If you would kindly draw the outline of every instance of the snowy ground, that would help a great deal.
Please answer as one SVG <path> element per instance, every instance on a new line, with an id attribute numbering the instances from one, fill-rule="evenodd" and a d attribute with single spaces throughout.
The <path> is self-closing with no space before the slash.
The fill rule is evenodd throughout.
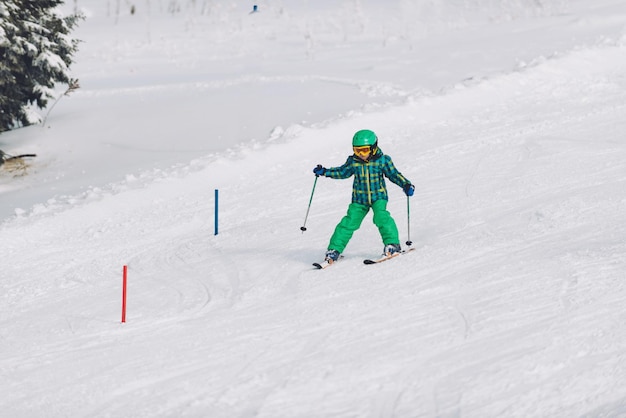
<path id="1" fill-rule="evenodd" d="M 58 102 L 45 124 L 2 134 L 0 148 L 9 154 L 38 153 L 27 176 L 13 177 L 0 169 L 0 247 L 4 260 L 0 274 L 0 407 L 3 417 L 189 416 L 226 417 L 626 417 L 626 100 L 626 5 L 619 1 L 376 1 L 261 2 L 255 15 L 250 2 L 140 2 L 134 15 L 116 2 L 77 1 L 89 16 L 77 33 L 84 41 L 74 69 L 82 89 Z M 313 165 L 339 165 L 348 157 L 353 132 L 365 128 L 377 131 L 382 149 L 417 187 L 410 204 L 410 232 L 416 252 L 382 265 L 364 266 L 361 261 L 382 251 L 379 235 L 368 218 L 346 250 L 343 262 L 323 271 L 312 270 L 311 262 L 320 260 L 332 230 L 349 203 L 351 181 L 318 180 L 305 234 L 300 232 L 313 184 Z M 407 200 L 401 190 L 390 184 L 390 208 L 407 240 Z M 127 323 L 121 324 L 122 265 L 130 266 Z M 214 189 L 220 189 L 219 236 L 213 232 Z M 170 4 L 180 4 L 178 13 L 167 12 Z"/>

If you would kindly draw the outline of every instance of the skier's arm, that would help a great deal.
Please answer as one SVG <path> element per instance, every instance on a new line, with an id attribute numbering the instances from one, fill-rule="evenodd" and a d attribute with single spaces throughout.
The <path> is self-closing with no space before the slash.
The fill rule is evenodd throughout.
<path id="1" fill-rule="evenodd" d="M 395 184 L 404 189 L 412 185 L 412 183 L 401 174 L 397 169 L 393 163 L 392 159 L 386 155 L 386 160 L 383 166 L 383 172 L 386 177 Z"/>
<path id="2" fill-rule="evenodd" d="M 326 169 L 324 175 L 331 178 L 336 179 L 344 179 L 349 177 L 354 174 L 353 170 L 352 157 L 350 156 L 343 165 L 337 167 L 333 167 Z"/>

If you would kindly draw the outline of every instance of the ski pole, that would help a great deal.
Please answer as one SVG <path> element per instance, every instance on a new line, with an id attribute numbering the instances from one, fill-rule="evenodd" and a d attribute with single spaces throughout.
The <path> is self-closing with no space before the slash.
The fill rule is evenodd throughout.
<path id="1" fill-rule="evenodd" d="M 407 238 L 406 245 L 410 247 L 412 244 L 412 242 L 410 238 L 410 198 L 411 197 L 407 196 Z"/>
<path id="2" fill-rule="evenodd" d="M 306 231 L 307 230 L 306 226 L 306 222 L 308 218 L 309 213 L 313 197 L 317 181 L 319 176 L 317 175 L 316 175 L 309 202 L 307 210 L 305 217 L 303 226 L 300 228 L 302 232 Z"/>

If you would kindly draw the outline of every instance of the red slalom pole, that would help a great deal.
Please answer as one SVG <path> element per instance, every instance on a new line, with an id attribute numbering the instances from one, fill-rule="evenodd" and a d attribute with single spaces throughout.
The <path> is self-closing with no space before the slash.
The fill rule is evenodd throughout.
<path id="1" fill-rule="evenodd" d="M 123 267 L 123 281 L 122 302 L 122 317 L 121 322 L 124 323 L 126 322 L 126 310 L 127 288 L 127 267 L 125 264 Z"/>

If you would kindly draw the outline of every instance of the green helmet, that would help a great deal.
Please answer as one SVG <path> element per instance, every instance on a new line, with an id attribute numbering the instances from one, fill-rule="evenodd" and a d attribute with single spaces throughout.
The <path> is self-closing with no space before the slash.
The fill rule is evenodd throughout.
<path id="1" fill-rule="evenodd" d="M 361 130 L 357 132 L 353 135 L 352 145 L 357 147 L 364 146 L 375 146 L 377 142 L 377 136 L 373 131 L 369 130 Z"/>

